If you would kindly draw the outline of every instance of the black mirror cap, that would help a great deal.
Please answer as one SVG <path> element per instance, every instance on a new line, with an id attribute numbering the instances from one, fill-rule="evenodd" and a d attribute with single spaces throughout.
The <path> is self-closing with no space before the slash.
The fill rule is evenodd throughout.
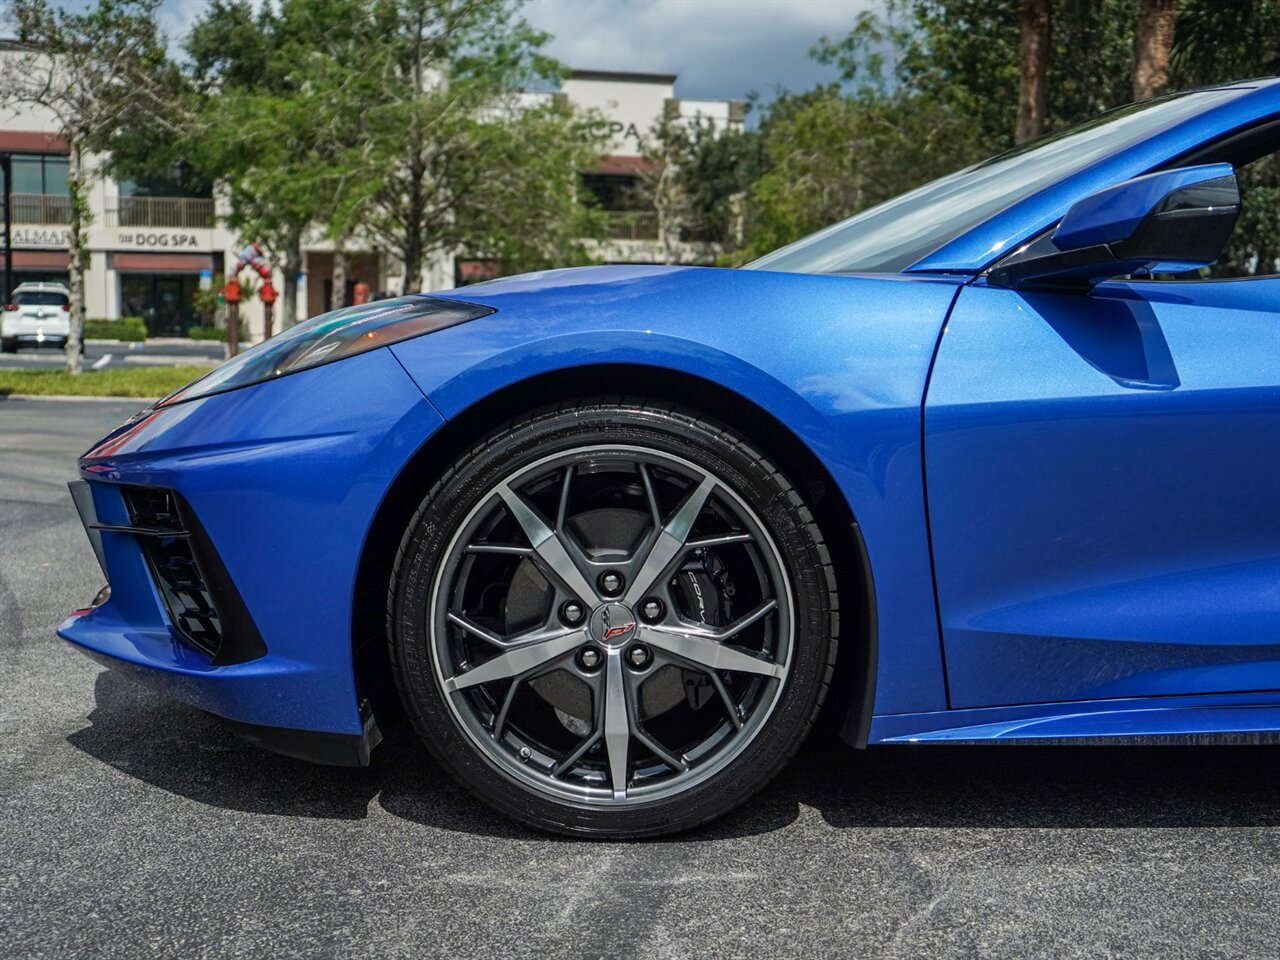
<path id="1" fill-rule="evenodd" d="M 1226 247 L 1241 211 L 1238 182 L 1234 174 L 1173 190 L 1142 219 L 1131 236 L 1121 241 L 1029 256 L 1039 242 L 1013 254 L 987 272 L 987 282 L 994 286 L 1015 289 L 1082 291 L 1103 280 L 1122 275 L 1147 273 L 1163 265 L 1170 273 L 1193 269 L 1214 262 Z"/>
<path id="2" fill-rule="evenodd" d="M 1172 192 L 1140 222 L 1130 238 L 1110 245 L 1118 260 L 1127 261 L 1202 264 L 1216 260 L 1227 245 L 1240 213 L 1240 198 L 1237 178 L 1233 175 L 1181 188 Z"/>

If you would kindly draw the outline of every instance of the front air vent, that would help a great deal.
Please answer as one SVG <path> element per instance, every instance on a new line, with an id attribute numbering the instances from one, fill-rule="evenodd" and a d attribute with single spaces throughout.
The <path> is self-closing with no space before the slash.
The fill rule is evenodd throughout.
<path id="1" fill-rule="evenodd" d="M 128 531 L 136 535 L 173 626 L 184 642 L 210 657 L 215 664 L 239 663 L 264 655 L 264 644 L 226 570 L 195 515 L 174 489 L 159 487 L 124 486 L 122 490 L 131 521 Z"/>
<path id="2" fill-rule="evenodd" d="M 222 630 L 219 616 L 193 551 L 189 533 L 179 513 L 174 492 L 165 488 L 130 487 L 125 489 L 125 499 L 133 526 L 140 532 L 147 531 L 138 539 L 174 626 L 188 643 L 211 657 L 217 657 L 222 641 Z"/>
<path id="3" fill-rule="evenodd" d="M 172 489 L 156 487 L 125 487 L 125 498 L 131 519 L 135 526 L 158 532 L 170 532 L 184 537 L 186 533 L 177 507 L 176 496 Z"/>

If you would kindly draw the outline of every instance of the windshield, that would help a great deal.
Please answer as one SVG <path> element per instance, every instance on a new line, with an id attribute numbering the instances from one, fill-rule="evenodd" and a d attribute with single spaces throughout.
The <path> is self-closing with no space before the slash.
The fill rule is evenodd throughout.
<path id="1" fill-rule="evenodd" d="M 1100 159 L 1241 92 L 1231 88 L 1191 92 L 1119 108 L 1079 126 L 1022 145 L 999 156 L 934 181 L 795 242 L 746 265 L 745 269 L 814 274 L 899 272 L 984 221 L 1052 183 L 1067 178 Z"/>
<path id="2" fill-rule="evenodd" d="M 66 295 L 52 291 L 14 291 L 12 302 L 17 306 L 64 306 L 69 302 Z"/>

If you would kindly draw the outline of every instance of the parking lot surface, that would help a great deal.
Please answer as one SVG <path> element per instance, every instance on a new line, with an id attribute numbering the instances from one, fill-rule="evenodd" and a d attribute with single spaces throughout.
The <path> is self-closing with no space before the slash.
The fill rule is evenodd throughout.
<path id="1" fill-rule="evenodd" d="M 101 576 L 65 490 L 79 452 L 138 406 L 134 403 L 0 400 L 0 957 L 546 957 L 1153 958 L 1273 958 L 1280 954 L 1280 750 L 1274 747 L 883 748 L 857 753 L 827 739 L 812 742 L 774 784 L 744 809 L 707 829 L 662 842 L 596 843 L 547 837 L 507 823 L 452 785 L 410 737 L 391 737 L 368 770 L 323 768 L 273 756 L 242 742 L 212 718 L 151 693 L 91 662 L 55 637 L 56 623 L 100 588 Z"/>
<path id="2" fill-rule="evenodd" d="M 162 339 L 133 343 L 96 340 L 85 343 L 84 366 L 90 369 L 98 369 L 155 365 L 206 365 L 218 362 L 225 358 L 226 346 L 221 342 L 174 339 Z M 65 363 L 65 353 L 61 348 L 25 346 L 13 354 L 0 354 L 0 368 L 17 369 L 62 368 Z"/>

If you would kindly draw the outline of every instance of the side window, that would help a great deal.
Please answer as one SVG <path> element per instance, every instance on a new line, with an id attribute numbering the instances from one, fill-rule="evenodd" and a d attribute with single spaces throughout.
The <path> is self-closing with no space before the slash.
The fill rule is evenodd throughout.
<path id="1" fill-rule="evenodd" d="M 1209 278 L 1228 278 L 1280 274 L 1280 150 L 1276 150 L 1236 169 L 1241 195 L 1241 213 L 1227 247 L 1222 255 L 1204 274 Z"/>

